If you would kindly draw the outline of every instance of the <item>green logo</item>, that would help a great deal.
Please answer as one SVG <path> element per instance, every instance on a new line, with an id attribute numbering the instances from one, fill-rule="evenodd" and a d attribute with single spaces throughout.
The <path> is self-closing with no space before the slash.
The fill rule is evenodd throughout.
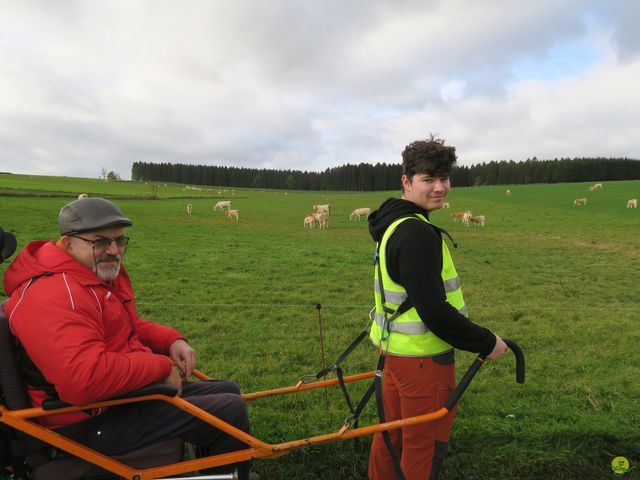
<path id="1" fill-rule="evenodd" d="M 622 456 L 618 456 L 613 459 L 611 463 L 611 467 L 613 472 L 616 476 L 621 476 L 630 471 L 628 458 Z"/>

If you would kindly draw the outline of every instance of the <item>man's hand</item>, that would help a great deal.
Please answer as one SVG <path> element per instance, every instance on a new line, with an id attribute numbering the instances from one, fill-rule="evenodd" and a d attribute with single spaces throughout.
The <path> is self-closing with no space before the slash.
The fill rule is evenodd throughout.
<path id="1" fill-rule="evenodd" d="M 179 398 L 182 394 L 182 372 L 180 368 L 176 365 L 172 365 L 171 372 L 169 376 L 165 379 L 165 383 L 169 384 L 177 389 L 177 395 Z"/>
<path id="2" fill-rule="evenodd" d="M 188 379 L 191 377 L 192 371 L 195 366 L 196 360 L 196 356 L 195 352 L 186 341 L 179 339 L 172 343 L 169 349 L 169 356 L 174 362 L 183 372 L 184 378 Z"/>
<path id="3" fill-rule="evenodd" d="M 504 354 L 508 349 L 508 347 L 504 341 L 497 335 L 495 335 L 496 339 L 496 343 L 491 353 L 486 357 L 489 359 L 494 360 Z"/>

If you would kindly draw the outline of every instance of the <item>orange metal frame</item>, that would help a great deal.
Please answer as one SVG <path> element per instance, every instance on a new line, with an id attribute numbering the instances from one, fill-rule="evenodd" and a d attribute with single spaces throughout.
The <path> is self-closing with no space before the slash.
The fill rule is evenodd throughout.
<path id="1" fill-rule="evenodd" d="M 396 429 L 405 426 L 437 420 L 447 414 L 449 410 L 443 407 L 436 411 L 418 416 L 390 422 L 351 429 L 349 424 L 345 424 L 340 430 L 336 432 L 278 444 L 268 444 L 238 429 L 181 398 L 157 394 L 133 398 L 105 401 L 82 406 L 72 406 L 51 410 L 45 410 L 40 407 L 16 410 L 10 410 L 0 405 L 0 421 L 18 430 L 122 477 L 133 480 L 149 480 L 260 458 L 274 458 L 288 453 L 297 448 L 345 440 L 386 430 Z M 39 417 L 149 400 L 159 400 L 168 402 L 245 443 L 248 448 L 228 453 L 184 461 L 164 466 L 142 469 L 135 469 L 69 439 L 33 421 Z M 256 399 L 320 388 L 338 384 L 338 379 L 332 379 L 310 383 L 299 382 L 294 386 L 246 394 L 242 395 L 247 403 Z M 344 377 L 344 382 L 348 383 L 374 377 L 375 371 Z M 209 376 L 195 370 L 193 375 L 203 380 L 208 380 Z"/>

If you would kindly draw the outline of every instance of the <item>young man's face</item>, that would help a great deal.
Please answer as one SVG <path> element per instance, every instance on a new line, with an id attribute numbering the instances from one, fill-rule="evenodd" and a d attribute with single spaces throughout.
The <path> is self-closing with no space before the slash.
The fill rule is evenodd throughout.
<path id="1" fill-rule="evenodd" d="M 124 227 L 113 227 L 98 231 L 82 233 L 75 236 L 68 236 L 67 251 L 78 261 L 96 273 L 99 278 L 106 282 L 114 280 L 118 276 L 123 256 L 127 246 L 119 247 L 115 240 L 124 237 Z M 95 241 L 99 239 L 109 239 L 113 241 L 107 246 L 101 248 L 93 245 L 89 240 Z"/>
<path id="2" fill-rule="evenodd" d="M 408 176 L 403 175 L 401 180 L 404 190 L 403 199 L 411 201 L 426 210 L 431 211 L 442 207 L 450 188 L 450 181 L 449 176 L 433 176 L 423 173 L 419 173 L 414 175 L 410 180 Z"/>

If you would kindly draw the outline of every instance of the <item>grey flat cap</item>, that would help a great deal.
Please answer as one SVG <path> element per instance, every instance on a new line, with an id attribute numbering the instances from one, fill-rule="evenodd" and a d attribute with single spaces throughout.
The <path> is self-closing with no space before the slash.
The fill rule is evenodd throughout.
<path id="1" fill-rule="evenodd" d="M 60 211 L 58 219 L 60 233 L 62 236 L 77 233 L 99 230 L 116 226 L 131 226 L 132 222 L 129 218 L 125 217 L 119 208 L 112 202 L 103 198 L 95 197 L 89 197 L 76 200 L 64 206 Z"/>

